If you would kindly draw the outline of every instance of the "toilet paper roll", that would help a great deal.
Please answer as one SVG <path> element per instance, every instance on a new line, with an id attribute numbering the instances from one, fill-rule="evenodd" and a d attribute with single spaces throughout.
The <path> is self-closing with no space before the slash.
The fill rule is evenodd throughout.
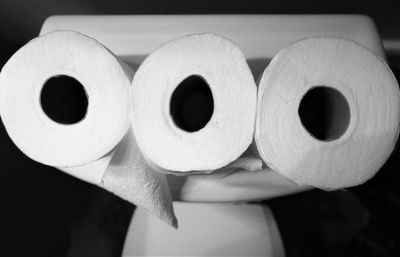
<path id="1" fill-rule="evenodd" d="M 2 119 L 9 135 L 22 152 L 34 160 L 49 165 L 59 167 L 71 167 L 83 165 L 99 159 L 111 151 L 123 137 L 128 130 L 129 126 L 130 101 L 128 97 L 130 88 L 130 79 L 133 75 L 133 71 L 127 76 L 123 68 L 115 57 L 105 48 L 95 40 L 76 32 L 65 31 L 52 33 L 34 39 L 17 51 L 2 69 L 1 78 L 1 101 Z M 76 111 L 81 113 L 77 120 L 71 121 L 63 117 L 62 103 L 52 105 L 54 114 L 46 102 L 46 94 L 52 94 L 53 99 L 59 96 L 51 92 L 58 89 L 60 94 L 66 94 L 67 90 L 74 90 L 82 95 L 82 101 L 88 102 L 81 109 Z M 65 92 L 61 91 L 63 83 L 67 84 Z M 63 95 L 55 100 L 62 101 Z M 70 103 L 74 105 L 81 103 Z"/>
<path id="2" fill-rule="evenodd" d="M 169 189 L 165 180 L 140 162 L 135 141 L 130 126 L 130 90 L 134 72 L 126 64 L 119 60 L 107 49 L 97 41 L 80 33 L 72 31 L 57 31 L 34 39 L 16 52 L 4 66 L 0 75 L 0 92 L 1 118 L 10 137 L 22 152 L 38 162 L 56 167 L 71 175 L 102 187 L 133 203 L 143 207 L 158 215 L 167 222 L 176 226 Z M 68 100 L 73 102 L 63 103 Z"/>
<path id="3" fill-rule="evenodd" d="M 222 167 L 237 159 L 248 147 L 253 139 L 256 103 L 256 86 L 250 70 L 240 49 L 232 42 L 218 35 L 206 33 L 186 36 L 165 44 L 145 59 L 134 76 L 132 91 L 132 102 L 133 106 L 132 119 L 133 130 L 139 147 L 148 162 L 162 171 L 180 173 L 193 171 L 208 172 Z"/>
<path id="4" fill-rule="evenodd" d="M 335 189 L 353 186 L 363 183 L 374 175 L 386 161 L 394 148 L 399 133 L 399 89 L 396 79 L 384 61 L 366 48 L 352 41 L 336 38 L 309 38 L 297 42 L 279 52 L 273 59 L 263 74 L 259 84 L 255 139 L 257 151 L 268 166 L 299 184 L 308 185 L 326 189 Z"/>

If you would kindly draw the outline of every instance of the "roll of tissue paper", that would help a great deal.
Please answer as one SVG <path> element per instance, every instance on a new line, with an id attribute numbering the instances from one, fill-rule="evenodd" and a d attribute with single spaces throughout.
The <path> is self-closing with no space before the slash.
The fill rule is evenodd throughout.
<path id="1" fill-rule="evenodd" d="M 176 220 L 173 213 L 171 198 L 166 180 L 147 166 L 136 146 L 130 124 L 131 101 L 129 95 L 134 72 L 96 40 L 75 31 L 57 31 L 34 39 L 16 52 L 4 66 L 0 75 L 0 102 L 1 118 L 10 137 L 23 153 L 37 162 L 56 167 L 76 177 L 103 187 L 129 201 L 146 208 L 171 224 L 176 225 Z"/>
<path id="2" fill-rule="evenodd" d="M 374 175 L 386 161 L 393 150 L 399 133 L 400 99 L 398 84 L 393 74 L 384 61 L 366 48 L 354 42 L 337 38 L 310 38 L 299 41 L 280 51 L 273 59 L 263 74 L 259 84 L 255 139 L 257 150 L 268 166 L 299 184 L 310 185 L 325 189 L 335 189 L 353 186 L 363 183 Z"/>
<path id="3" fill-rule="evenodd" d="M 147 161 L 157 169 L 168 172 L 182 173 L 192 171 L 205 172 L 217 169 L 225 166 L 238 158 L 250 145 L 253 137 L 256 105 L 256 88 L 253 76 L 240 49 L 233 42 L 214 34 L 206 33 L 186 36 L 170 42 L 162 46 L 146 58 L 137 71 L 133 80 L 132 95 L 133 110 L 132 115 L 132 126 L 138 145 Z"/>

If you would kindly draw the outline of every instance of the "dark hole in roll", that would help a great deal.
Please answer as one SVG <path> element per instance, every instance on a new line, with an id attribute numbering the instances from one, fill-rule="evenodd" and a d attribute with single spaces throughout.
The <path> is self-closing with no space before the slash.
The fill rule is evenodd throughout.
<path id="1" fill-rule="evenodd" d="M 329 141 L 337 139 L 345 133 L 350 121 L 350 110 L 349 105 L 345 97 L 337 90 L 333 88 L 325 86 L 318 86 L 310 89 L 303 97 L 299 106 L 298 113 L 301 121 L 304 127 L 311 135 L 320 140 Z"/>
<path id="2" fill-rule="evenodd" d="M 191 75 L 181 82 L 174 91 L 170 100 L 170 114 L 176 126 L 185 131 L 190 132 L 194 132 L 204 128 L 211 118 L 214 110 L 214 105 L 213 96 L 208 84 L 203 78 L 197 75 Z"/>
<path id="3" fill-rule="evenodd" d="M 86 115 L 88 104 L 88 98 L 85 89 L 79 81 L 69 76 L 63 75 L 57 75 L 59 76 L 54 76 L 48 79 L 43 86 L 40 97 L 41 106 L 44 112 L 49 118 L 58 123 L 65 124 L 75 124 L 82 120 Z"/>

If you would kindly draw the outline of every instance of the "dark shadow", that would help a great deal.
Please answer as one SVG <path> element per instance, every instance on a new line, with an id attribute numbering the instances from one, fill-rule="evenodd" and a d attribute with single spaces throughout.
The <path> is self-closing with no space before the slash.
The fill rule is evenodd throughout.
<path id="1" fill-rule="evenodd" d="M 252 73 L 254 77 L 257 83 L 260 77 L 263 73 L 266 68 L 270 62 L 272 58 L 268 57 L 264 57 L 266 58 L 258 58 L 248 59 L 247 61 Z M 258 87 L 258 82 L 257 84 Z"/>

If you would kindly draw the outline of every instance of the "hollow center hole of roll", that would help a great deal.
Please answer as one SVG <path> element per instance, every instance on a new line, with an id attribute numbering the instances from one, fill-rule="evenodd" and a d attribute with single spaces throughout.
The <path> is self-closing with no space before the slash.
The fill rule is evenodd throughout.
<path id="1" fill-rule="evenodd" d="M 214 110 L 214 102 L 211 90 L 208 84 L 201 76 L 195 75 L 191 75 L 182 81 L 175 89 L 170 100 L 170 115 L 176 126 L 185 131 L 190 132 L 194 132 L 204 128 L 211 118 Z"/>
<path id="2" fill-rule="evenodd" d="M 41 106 L 44 112 L 49 118 L 58 123 L 65 124 L 75 124 L 82 120 L 86 115 L 88 104 L 88 98 L 85 89 L 79 81 L 69 76 L 63 75 L 59 75 L 49 78 L 44 84 L 40 96 L 40 100 Z"/>
<path id="3" fill-rule="evenodd" d="M 303 97 L 299 106 L 298 113 L 303 126 L 311 135 L 320 140 L 327 141 L 331 141 L 337 139 L 343 135 L 347 129 L 350 121 L 350 107 L 344 95 L 337 90 L 333 88 L 325 86 L 317 86 L 310 89 Z"/>

